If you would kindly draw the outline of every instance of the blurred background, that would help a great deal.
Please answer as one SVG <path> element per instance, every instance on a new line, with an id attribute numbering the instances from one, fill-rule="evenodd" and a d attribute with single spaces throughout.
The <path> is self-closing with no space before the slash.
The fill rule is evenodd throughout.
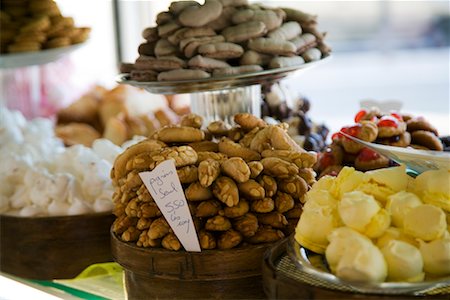
<path id="1" fill-rule="evenodd" d="M 292 7 L 318 16 L 319 28 L 327 32 L 327 42 L 333 49 L 332 59 L 312 69 L 295 74 L 282 83 L 294 95 L 300 94 L 312 101 L 310 115 L 313 120 L 327 124 L 334 131 L 353 120 L 353 115 L 358 111 L 361 100 L 391 101 L 396 100 L 402 102 L 402 111 L 424 116 L 432 121 L 442 134 L 450 134 L 449 103 L 450 8 L 449 1 L 258 1 L 270 6 Z M 57 0 L 63 14 L 73 16 L 77 24 L 92 27 L 91 38 L 86 46 L 72 54 L 69 61 L 54 63 L 63 65 L 63 70 L 71 72 L 70 87 L 65 87 L 64 92 L 57 93 L 59 103 L 68 103 L 80 95 L 95 83 L 110 87 L 114 86 L 119 61 L 132 62 L 138 57 L 137 48 L 142 41 L 141 32 L 146 27 L 155 25 L 155 18 L 158 13 L 167 9 L 171 1 L 165 0 L 138 1 L 122 0 Z"/>

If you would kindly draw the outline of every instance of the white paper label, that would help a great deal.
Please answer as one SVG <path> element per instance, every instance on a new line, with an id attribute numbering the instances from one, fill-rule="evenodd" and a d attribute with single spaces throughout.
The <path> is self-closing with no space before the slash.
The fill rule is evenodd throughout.
<path id="1" fill-rule="evenodd" d="M 139 175 L 149 192 L 152 196 L 165 218 L 186 251 L 200 252 L 201 250 L 197 235 L 184 192 L 177 174 L 176 168 L 173 160 L 166 160 L 158 165 L 152 172 L 141 172 Z"/>

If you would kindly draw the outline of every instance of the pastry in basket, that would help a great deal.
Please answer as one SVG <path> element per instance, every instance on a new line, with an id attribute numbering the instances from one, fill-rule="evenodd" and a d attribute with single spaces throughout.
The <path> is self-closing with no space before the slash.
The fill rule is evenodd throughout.
<path id="1" fill-rule="evenodd" d="M 317 253 L 325 255 L 330 271 L 338 277 L 348 281 L 376 283 L 388 281 L 415 283 L 426 280 L 435 280 L 450 275 L 450 253 L 448 249 L 450 242 L 446 215 L 449 211 L 450 195 L 449 190 L 450 174 L 448 170 L 433 170 L 424 172 L 414 179 L 409 177 L 404 166 L 369 171 L 364 173 L 349 167 L 344 167 L 337 177 L 323 176 L 306 195 L 306 202 L 296 229 L 295 238 L 300 245 Z"/>
<path id="2" fill-rule="evenodd" d="M 280 126 L 268 124 L 261 119 L 245 113 L 234 116 L 237 125 L 231 128 L 218 121 L 203 125 L 206 129 L 207 134 L 198 128 L 202 125 L 202 118 L 192 114 L 181 117 L 182 125 L 173 125 L 161 128 L 151 138 L 129 148 L 116 159 L 111 176 L 117 192 L 114 196 L 116 220 L 112 230 L 122 241 L 135 243 L 138 247 L 160 247 L 174 251 L 181 249 L 173 243 L 161 242 L 165 239 L 174 240 L 170 235 L 172 230 L 157 224 L 164 223 L 160 215 L 143 215 L 143 205 L 156 204 L 151 197 L 142 198 L 145 188 L 137 173 L 151 170 L 164 160 L 173 159 L 196 227 L 202 249 L 232 249 L 248 243 L 253 244 L 273 242 L 292 232 L 292 224 L 298 220 L 301 204 L 309 187 L 304 176 L 310 183 L 314 173 L 311 168 L 315 161 L 315 153 L 307 152 L 298 146 Z M 228 139 L 229 133 L 244 130 L 242 135 L 234 136 L 234 140 Z M 151 224 L 149 228 L 142 226 L 135 226 L 138 217 L 140 224 Z M 213 140 L 205 140 L 209 134 Z"/>

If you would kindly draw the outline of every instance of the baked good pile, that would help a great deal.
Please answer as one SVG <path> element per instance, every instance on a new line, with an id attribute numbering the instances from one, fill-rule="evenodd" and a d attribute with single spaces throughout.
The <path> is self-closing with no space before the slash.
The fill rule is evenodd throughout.
<path id="1" fill-rule="evenodd" d="M 37 1 L 25 0 L 2 0 L 0 8 L 0 23 L 1 27 L 0 42 L 0 53 L 9 53 L 30 52 L 39 51 L 45 49 L 64 47 L 75 44 L 82 43 L 88 39 L 91 29 L 87 27 L 75 27 L 73 17 L 66 17 L 62 15 L 55 1 L 51 0 L 41 0 Z"/>
<path id="2" fill-rule="evenodd" d="M 293 141 L 287 133 L 285 124 L 269 125 L 261 119 L 246 113 L 234 115 L 236 126 L 232 127 L 221 121 L 215 121 L 207 125 L 207 130 L 202 130 L 202 117 L 192 114 L 187 115 L 182 118 L 180 125 L 161 128 L 150 138 L 128 148 L 115 161 L 111 174 L 115 191 L 113 196 L 114 208 L 113 212 L 117 217 L 113 225 L 113 231 L 123 241 L 133 243 L 140 247 L 162 247 L 169 250 L 181 250 L 181 245 L 139 176 L 139 172 L 153 170 L 160 162 L 170 159 L 174 160 L 193 219 L 202 249 L 230 249 L 241 245 L 274 242 L 292 233 L 301 212 L 301 204 L 308 189 L 315 181 L 315 174 L 311 167 L 316 163 L 316 153 L 305 151 Z"/>
<path id="3" fill-rule="evenodd" d="M 398 147 L 408 147 L 425 150 L 444 151 L 444 146 L 438 135 L 437 129 L 428 121 L 423 117 L 397 113 L 383 114 L 376 108 L 359 111 L 355 116 L 355 124 L 353 125 L 342 127 L 341 131 L 351 136 L 355 137 L 364 141 Z M 352 166 L 361 171 L 370 170 L 387 167 L 391 165 L 389 159 L 349 139 L 338 132 L 332 135 L 332 143 L 320 156 L 317 164 L 314 169 L 322 176 L 326 174 L 332 174 L 336 175 L 344 165 L 348 166 Z"/>
<path id="4" fill-rule="evenodd" d="M 295 239 L 303 246 L 315 252 L 325 255 L 330 270 L 340 278 L 351 281 L 368 282 L 399 281 L 416 282 L 450 276 L 450 172 L 446 170 L 429 170 L 414 178 L 407 176 L 405 166 L 400 166 L 370 171 L 364 173 L 349 167 L 344 167 L 337 177 L 327 176 L 322 177 L 305 196 L 306 202 L 295 233 Z"/>
<path id="5" fill-rule="evenodd" d="M 165 81 L 203 79 L 211 77 L 219 77 L 298 65 L 321 59 L 329 54 L 331 50 L 324 42 L 325 34 L 317 30 L 317 17 L 300 11 L 288 8 L 274 8 L 256 4 L 248 4 L 248 0 L 206 0 L 202 6 L 197 1 L 175 1 L 170 4 L 168 11 L 159 13 L 156 20 L 157 26 L 144 29 L 142 35 L 146 42 L 141 44 L 138 49 L 140 55 L 133 64 L 122 64 L 121 72 L 130 74 L 131 80 L 142 81 Z"/>
<path id="6" fill-rule="evenodd" d="M 120 85 L 109 90 L 100 86 L 94 87 L 73 103 L 57 112 L 57 125 L 55 129 L 56 136 L 62 139 L 67 146 L 81 144 L 90 147 L 97 138 L 105 138 L 111 141 L 116 145 L 120 145 L 136 136 L 149 136 L 158 128 L 179 122 L 179 114 L 184 114 L 190 109 L 186 106 L 181 107 L 171 98 L 153 96 L 142 90 L 127 85 Z"/>

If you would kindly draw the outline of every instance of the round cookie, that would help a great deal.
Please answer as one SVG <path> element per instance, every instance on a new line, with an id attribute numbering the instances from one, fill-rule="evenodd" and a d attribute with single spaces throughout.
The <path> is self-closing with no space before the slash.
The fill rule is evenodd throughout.
<path id="1" fill-rule="evenodd" d="M 406 130 L 406 123 L 401 120 L 398 119 L 393 116 L 384 116 L 377 122 L 378 130 L 378 138 L 386 138 L 395 136 L 403 134 Z"/>
<path id="2" fill-rule="evenodd" d="M 440 139 L 435 135 L 432 132 L 423 130 L 418 130 L 411 133 L 411 144 L 413 144 L 423 146 L 431 150 L 442 151 L 443 151 L 443 145 Z"/>
<path id="3" fill-rule="evenodd" d="M 392 146 L 401 147 L 407 147 L 411 142 L 411 136 L 409 132 L 405 131 L 403 134 L 395 136 L 388 138 L 377 139 L 376 142 L 380 144 Z"/>
<path id="4" fill-rule="evenodd" d="M 436 128 L 424 118 L 422 117 L 418 117 L 410 119 L 406 122 L 407 126 L 407 131 L 412 132 L 420 130 L 428 131 L 433 133 L 437 136 L 438 136 L 438 132 Z"/>
<path id="5" fill-rule="evenodd" d="M 363 148 L 360 152 L 356 158 L 354 163 L 357 170 L 364 171 L 371 170 L 388 167 L 389 165 L 389 159 L 368 148 Z"/>

